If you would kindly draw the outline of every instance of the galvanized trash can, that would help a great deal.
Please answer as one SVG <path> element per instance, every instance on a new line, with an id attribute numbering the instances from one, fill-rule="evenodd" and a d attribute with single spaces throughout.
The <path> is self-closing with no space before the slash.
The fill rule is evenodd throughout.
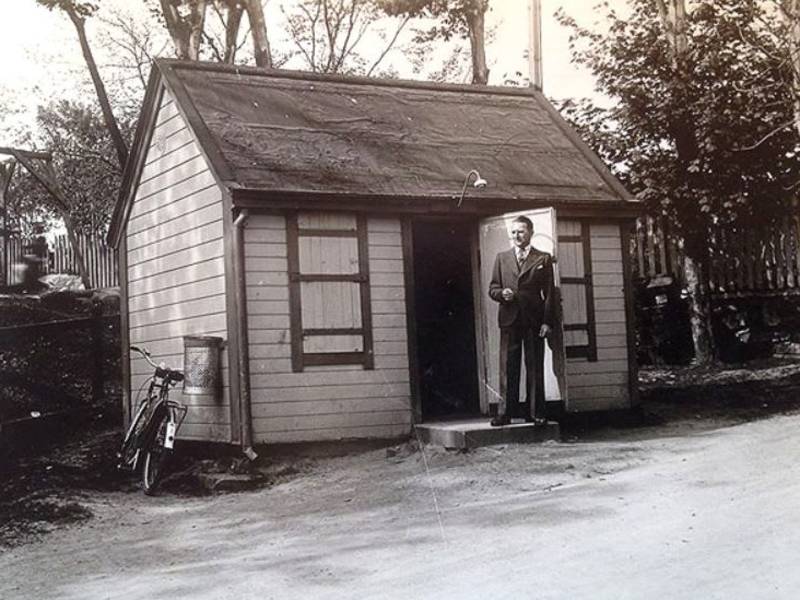
<path id="1" fill-rule="evenodd" d="M 221 388 L 220 355 L 223 339 L 219 337 L 207 336 L 184 336 L 184 382 L 183 393 L 190 395 L 204 395 L 218 397 Z"/>

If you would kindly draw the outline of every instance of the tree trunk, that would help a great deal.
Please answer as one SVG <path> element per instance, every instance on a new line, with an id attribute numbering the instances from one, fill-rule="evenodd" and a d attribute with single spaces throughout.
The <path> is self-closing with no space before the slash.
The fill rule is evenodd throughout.
<path id="1" fill-rule="evenodd" d="M 253 43 L 253 47 L 256 65 L 262 67 L 271 68 L 273 64 L 263 8 L 260 0 L 245 0 L 245 6 L 250 24 Z"/>
<path id="2" fill-rule="evenodd" d="M 117 121 L 114 116 L 108 96 L 86 35 L 85 26 L 85 20 L 76 13 L 72 7 L 66 9 L 69 17 L 73 23 L 78 34 L 80 44 L 84 58 L 92 79 L 107 129 L 112 139 L 117 155 L 121 170 L 125 170 L 128 154 L 128 147 L 119 129 Z"/>
<path id="3" fill-rule="evenodd" d="M 207 0 L 160 0 L 162 11 L 168 31 L 175 47 L 176 57 L 183 60 L 198 60 L 203 30 L 204 30 Z M 189 5 L 189 13 L 185 16 L 181 15 L 180 7 Z"/>
<path id="4" fill-rule="evenodd" d="M 710 313 L 707 300 L 706 287 L 703 282 L 703 276 L 702 267 L 690 257 L 686 256 L 685 260 L 684 273 L 689 294 L 689 314 L 694 352 L 694 365 L 704 365 L 710 363 L 713 358 L 712 338 L 710 334 Z"/>
<path id="5" fill-rule="evenodd" d="M 688 84 L 689 76 L 687 23 L 686 4 L 685 0 L 656 0 L 659 13 L 670 48 L 675 74 L 676 93 L 679 98 L 686 99 L 681 110 L 672 115 L 669 128 L 675 142 L 678 162 L 690 190 L 697 188 L 692 182 L 697 183 L 697 177 L 690 168 L 691 164 L 700 154 L 694 117 L 688 103 Z M 712 339 L 706 289 L 702 278 L 703 268 L 702 260 L 697 260 L 701 253 L 698 248 L 703 242 L 693 237 L 691 240 L 684 240 L 685 260 L 684 273 L 689 290 L 690 322 L 695 353 L 694 364 L 699 365 L 707 364 L 713 360 Z"/>
<path id="6" fill-rule="evenodd" d="M 71 217 L 68 213 L 63 213 L 62 216 L 70 245 L 72 249 L 78 269 L 80 277 L 84 286 L 87 290 L 91 289 L 91 281 L 83 254 L 80 248 Z"/>
<path id="7" fill-rule="evenodd" d="M 487 85 L 489 76 L 489 70 L 486 63 L 485 44 L 485 14 L 487 7 L 483 0 L 475 0 L 466 12 L 466 19 L 468 24 L 472 63 L 472 84 L 481 85 Z"/>
<path id="8" fill-rule="evenodd" d="M 225 48 L 223 58 L 223 62 L 230 64 L 234 64 L 237 48 L 237 40 L 244 8 L 240 2 L 234 1 L 235 2 L 229 3 L 226 22 Z"/>
<path id="9" fill-rule="evenodd" d="M 8 242 L 9 236 L 8 207 L 8 191 L 15 171 L 16 163 L 13 159 L 11 161 L 5 162 L 0 162 L 0 216 L 2 219 L 0 234 L 3 240 L 2 249 L 2 264 L 0 264 L 0 281 L 4 287 L 8 285 L 7 277 L 8 273 Z"/>

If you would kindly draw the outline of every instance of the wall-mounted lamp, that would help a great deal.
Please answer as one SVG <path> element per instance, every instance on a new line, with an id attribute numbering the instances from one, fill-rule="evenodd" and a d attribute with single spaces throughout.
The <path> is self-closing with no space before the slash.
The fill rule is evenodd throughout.
<path id="1" fill-rule="evenodd" d="M 486 187 L 488 183 L 488 181 L 482 178 L 477 170 L 473 169 L 466 175 L 461 192 L 457 205 L 460 208 L 462 204 L 469 181 L 474 175 L 475 179 L 472 186 L 478 189 L 482 189 Z"/>

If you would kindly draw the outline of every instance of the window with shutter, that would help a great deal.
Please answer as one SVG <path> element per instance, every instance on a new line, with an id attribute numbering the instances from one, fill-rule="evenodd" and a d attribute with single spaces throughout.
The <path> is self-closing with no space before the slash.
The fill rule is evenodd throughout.
<path id="1" fill-rule="evenodd" d="M 586 221 L 570 221 L 558 221 L 558 257 L 562 299 L 566 354 L 568 358 L 585 358 L 592 362 L 597 360 L 596 334 L 592 275 L 590 223 Z"/>
<path id="2" fill-rule="evenodd" d="M 370 300 L 366 217 L 332 213 L 297 213 L 287 216 L 287 232 L 291 318 L 292 366 L 294 371 L 302 371 L 306 366 L 360 364 L 369 369 L 374 368 Z"/>

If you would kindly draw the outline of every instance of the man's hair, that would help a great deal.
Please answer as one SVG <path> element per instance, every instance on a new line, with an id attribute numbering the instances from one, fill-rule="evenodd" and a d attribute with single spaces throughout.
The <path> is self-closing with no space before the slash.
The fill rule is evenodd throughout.
<path id="1" fill-rule="evenodd" d="M 525 216 L 519 216 L 515 218 L 514 218 L 512 222 L 516 222 L 521 223 L 527 225 L 529 231 L 533 232 L 533 224 L 531 220 L 527 217 Z"/>

